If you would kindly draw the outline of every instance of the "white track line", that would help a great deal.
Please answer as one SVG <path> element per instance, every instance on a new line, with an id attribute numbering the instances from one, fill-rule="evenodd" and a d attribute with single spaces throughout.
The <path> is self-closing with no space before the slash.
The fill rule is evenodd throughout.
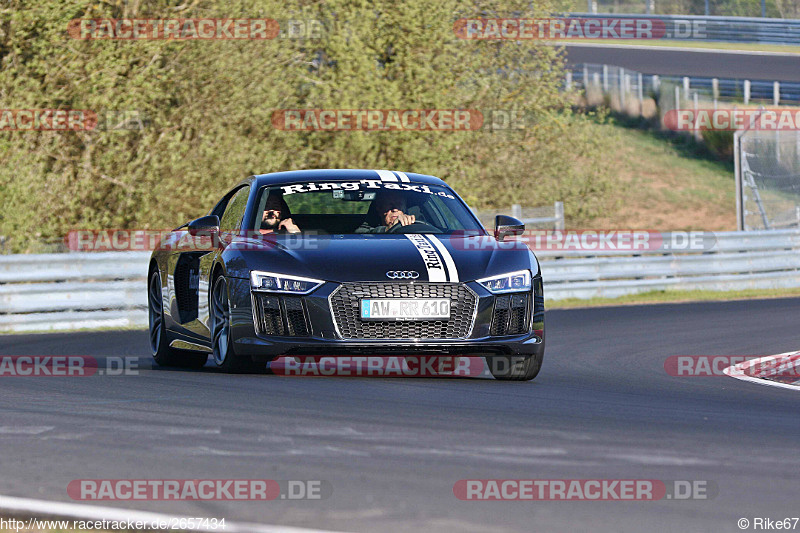
<path id="1" fill-rule="evenodd" d="M 50 519 L 100 521 L 100 520 L 124 522 L 131 521 L 138 521 L 150 523 L 154 521 L 168 521 L 175 518 L 185 518 L 182 516 L 91 505 L 12 497 L 0 495 L 0 514 L 4 511 L 18 515 L 22 513 L 28 513 L 36 517 L 44 516 Z M 286 526 L 231 522 L 226 519 L 224 533 L 332 533 L 327 530 L 308 529 Z M 215 529 L 208 527 L 194 527 L 195 531 L 223 531 L 219 526 Z"/>
<path id="2" fill-rule="evenodd" d="M 724 369 L 723 373 L 731 377 L 744 381 L 757 384 L 782 388 L 800 391 L 800 386 L 765 379 L 746 375 L 746 369 L 760 362 L 773 360 L 784 356 L 793 355 L 798 355 L 797 351 L 789 352 L 749 360 L 731 366 Z"/>
<path id="3" fill-rule="evenodd" d="M 588 43 L 562 42 L 557 41 L 548 43 L 553 46 L 600 48 L 629 49 L 641 50 L 662 51 L 695 52 L 708 53 L 765 56 L 800 57 L 800 52 L 786 52 L 743 50 L 737 50 L 706 48 L 663 46 L 630 45 L 624 44 L 600 43 Z"/>

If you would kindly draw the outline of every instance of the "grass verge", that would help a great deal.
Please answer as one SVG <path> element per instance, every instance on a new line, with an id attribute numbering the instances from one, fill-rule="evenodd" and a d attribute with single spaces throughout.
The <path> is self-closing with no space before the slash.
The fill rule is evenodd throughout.
<path id="1" fill-rule="evenodd" d="M 546 301 L 546 310 L 594 307 L 674 303 L 687 303 L 709 301 L 727 301 L 757 299 L 793 298 L 800 297 L 800 287 L 785 289 L 751 289 L 736 291 L 687 290 L 663 290 L 651 291 L 614 298 L 601 298 L 581 299 L 573 298 L 555 301 Z"/>

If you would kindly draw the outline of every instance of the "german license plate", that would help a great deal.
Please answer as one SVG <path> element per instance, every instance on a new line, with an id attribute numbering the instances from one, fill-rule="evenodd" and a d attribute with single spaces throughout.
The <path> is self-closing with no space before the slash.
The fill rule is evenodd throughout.
<path id="1" fill-rule="evenodd" d="M 399 299 L 393 298 L 391 299 L 360 299 L 361 316 L 362 320 L 387 320 L 391 321 L 410 320 L 450 319 L 450 299 Z"/>

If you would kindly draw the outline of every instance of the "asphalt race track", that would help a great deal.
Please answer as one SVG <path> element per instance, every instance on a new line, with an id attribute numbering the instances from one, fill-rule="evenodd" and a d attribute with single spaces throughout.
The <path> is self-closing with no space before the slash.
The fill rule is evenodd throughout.
<path id="1" fill-rule="evenodd" d="M 755 52 L 730 53 L 724 50 L 702 51 L 653 47 L 641 48 L 623 45 L 615 46 L 598 46 L 571 44 L 565 47 L 568 64 L 596 63 L 613 65 L 649 74 L 684 76 L 714 77 L 731 79 L 772 80 L 791 82 L 800 82 L 800 54 L 766 54 Z"/>
<path id="2" fill-rule="evenodd" d="M 2 355 L 141 356 L 140 375 L 113 377 L 1 377 L 0 495 L 67 501 L 66 484 L 75 479 L 265 479 L 327 480 L 333 488 L 332 497 L 319 501 L 223 502 L 111 502 L 112 506 L 242 521 L 356 531 L 487 531 L 738 531 L 738 518 L 798 516 L 797 495 L 800 392 L 752 384 L 726 377 L 671 377 L 664 372 L 665 357 L 678 354 L 772 354 L 800 349 L 797 314 L 800 298 L 741 302 L 681 304 L 554 311 L 547 314 L 547 349 L 543 371 L 534 382 L 504 383 L 488 379 L 402 378 L 332 378 L 224 375 L 207 366 L 198 372 L 151 368 L 145 331 L 0 336 Z M 600 501 L 511 502 L 459 501 L 452 492 L 455 481 L 472 478 L 708 480 L 719 488 L 712 500 L 634 502 Z"/>

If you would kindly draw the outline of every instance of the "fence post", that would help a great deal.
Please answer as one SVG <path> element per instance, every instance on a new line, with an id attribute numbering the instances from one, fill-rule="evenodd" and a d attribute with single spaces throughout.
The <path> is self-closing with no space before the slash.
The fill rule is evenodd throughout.
<path id="1" fill-rule="evenodd" d="M 660 79 L 658 75 L 653 75 L 651 78 L 651 83 L 653 91 L 653 92 L 657 94 L 660 93 Z"/>
<path id="2" fill-rule="evenodd" d="M 780 82 L 778 81 L 774 81 L 773 86 L 773 104 L 778 107 L 780 100 Z"/>
<path id="3" fill-rule="evenodd" d="M 555 230 L 564 230 L 565 228 L 564 212 L 563 201 L 556 201 L 554 204 L 555 220 Z"/>
<path id="4" fill-rule="evenodd" d="M 744 103 L 745 105 L 749 104 L 751 92 L 751 85 L 750 80 L 744 80 Z"/>
<path id="5" fill-rule="evenodd" d="M 626 93 L 625 84 L 625 72 L 624 68 L 620 68 L 618 72 L 618 88 L 619 94 L 620 110 L 624 112 L 625 110 L 625 91 Z"/>
<path id="6" fill-rule="evenodd" d="M 567 70 L 566 73 L 566 90 L 569 91 L 572 89 L 572 75 L 573 75 L 571 70 Z"/>
<path id="7" fill-rule="evenodd" d="M 694 135 L 697 140 L 700 141 L 702 140 L 702 135 L 697 126 L 697 122 L 699 117 L 699 101 L 698 92 L 694 90 L 693 97 L 694 121 Z"/>
<path id="8" fill-rule="evenodd" d="M 602 69 L 603 77 L 603 93 L 606 94 L 608 93 L 609 84 L 608 81 L 608 65 L 604 64 Z"/>
<path id="9" fill-rule="evenodd" d="M 684 100 L 688 100 L 689 96 L 690 84 L 690 78 L 686 76 L 684 76 L 682 80 L 683 84 L 684 98 Z"/>
<path id="10" fill-rule="evenodd" d="M 521 204 L 513 204 L 511 207 L 511 211 L 512 215 L 511 216 L 518 219 L 522 218 Z"/>
<path id="11" fill-rule="evenodd" d="M 587 66 L 584 65 L 583 70 L 583 81 L 584 89 L 585 91 L 588 86 L 588 70 Z"/>

